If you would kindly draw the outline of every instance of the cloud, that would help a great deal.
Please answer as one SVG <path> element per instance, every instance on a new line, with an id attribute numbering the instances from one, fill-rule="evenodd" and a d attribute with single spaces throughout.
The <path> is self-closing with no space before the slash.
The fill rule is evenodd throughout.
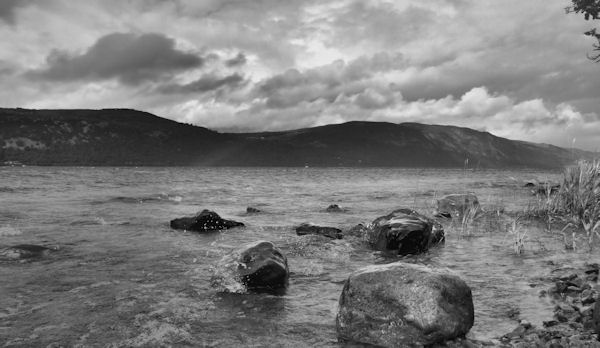
<path id="1" fill-rule="evenodd" d="M 158 91 L 161 93 L 170 94 L 203 93 L 223 88 L 234 89 L 243 85 L 247 81 L 239 74 L 235 73 L 224 77 L 219 77 L 212 75 L 204 76 L 192 82 L 185 84 L 170 84 L 158 87 Z"/>
<path id="2" fill-rule="evenodd" d="M 28 5 L 33 1 L 30 0 L 2 0 L 0 3 L 0 20 L 1 20 L 9 24 L 15 24 L 16 20 L 15 15 L 17 9 L 24 7 Z"/>
<path id="3" fill-rule="evenodd" d="M 53 81 L 100 80 L 115 78 L 126 84 L 135 85 L 145 81 L 161 79 L 181 71 L 202 66 L 203 60 L 200 56 L 179 50 L 175 46 L 175 40 L 162 34 L 152 33 L 139 35 L 130 33 L 113 33 L 100 38 L 85 52 L 79 55 L 57 50 L 52 51 L 47 58 L 47 66 L 41 69 L 30 71 L 27 76 L 44 80 Z"/>
<path id="4" fill-rule="evenodd" d="M 450 124 L 489 130 L 495 134 L 528 140 L 565 144 L 575 138 L 578 146 L 593 148 L 600 142 L 598 125 L 600 105 L 598 67 L 585 59 L 593 41 L 582 34 L 590 25 L 579 16 L 566 15 L 561 4 L 550 6 L 546 0 L 487 2 L 472 0 L 441 0 L 433 2 L 410 0 L 334 0 L 330 1 L 232 0 L 132 0 L 128 1 L 0 0 L 0 77 L 0 99 L 13 106 L 71 108 L 132 107 L 180 120 L 222 129 L 277 130 L 356 120 L 409 121 Z"/>
<path id="5" fill-rule="evenodd" d="M 229 59 L 225 61 L 226 66 L 231 67 L 235 67 L 244 65 L 247 61 L 247 59 L 245 55 L 241 52 L 239 54 L 233 58 Z"/>
<path id="6" fill-rule="evenodd" d="M 318 99 L 323 99 L 331 102 L 342 96 L 356 96 L 369 89 L 370 96 L 364 95 L 362 99 L 363 103 L 368 108 L 375 106 L 374 95 L 377 91 L 384 93 L 393 93 L 394 86 L 384 81 L 378 81 L 376 78 L 379 73 L 407 67 L 406 63 L 401 54 L 389 54 L 383 52 L 369 57 L 363 56 L 347 63 L 341 60 L 336 61 L 330 64 L 300 72 L 296 69 L 290 69 L 281 74 L 273 76 L 257 83 L 256 87 L 253 93 L 253 97 L 264 98 L 266 107 L 278 109 L 292 107 L 304 102 L 311 102 Z"/>

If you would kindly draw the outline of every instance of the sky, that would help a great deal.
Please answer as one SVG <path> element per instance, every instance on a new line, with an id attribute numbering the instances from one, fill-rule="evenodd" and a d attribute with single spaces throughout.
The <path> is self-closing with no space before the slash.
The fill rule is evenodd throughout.
<path id="1" fill-rule="evenodd" d="M 223 131 L 234 132 L 295 129 L 357 120 L 393 122 L 412 122 L 464 126 L 507 138 L 595 150 L 600 149 L 600 64 L 588 60 L 594 41 L 582 33 L 599 24 L 577 15 L 564 13 L 569 0 L 462 0 L 398 1 L 250 0 L 0 0 L 0 106 L 31 108 L 132 108 L 147 111 L 166 118 Z"/>

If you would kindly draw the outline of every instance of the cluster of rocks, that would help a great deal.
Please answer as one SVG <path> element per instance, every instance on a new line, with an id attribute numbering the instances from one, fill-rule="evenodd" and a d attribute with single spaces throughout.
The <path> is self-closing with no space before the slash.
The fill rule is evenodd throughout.
<path id="1" fill-rule="evenodd" d="M 471 290 L 465 282 L 448 270 L 435 270 L 421 265 L 396 262 L 385 265 L 375 265 L 358 270 L 348 277 L 340 297 L 336 325 L 340 340 L 389 347 L 428 345 L 464 337 L 473 325 L 474 313 Z M 296 227 L 296 235 L 318 235 L 333 239 L 340 239 L 351 236 L 367 242 L 373 249 L 401 255 L 422 253 L 445 240 L 443 226 L 433 219 L 410 209 L 399 209 L 380 217 L 367 225 L 359 225 L 344 233 L 341 229 L 306 223 Z M 287 258 L 279 248 L 269 241 L 262 240 L 240 246 L 223 257 L 215 266 L 212 285 L 225 291 L 280 291 L 288 286 L 289 270 Z M 244 225 L 241 223 L 224 219 L 214 212 L 205 210 L 195 216 L 171 220 L 172 228 L 203 232 L 226 229 Z M 337 213 L 346 211 L 337 205 L 331 205 L 324 211 Z M 256 213 L 248 209 L 247 213 Z"/>
<path id="2" fill-rule="evenodd" d="M 553 318 L 543 322 L 543 327 L 536 327 L 523 320 L 511 333 L 502 336 L 501 340 L 505 345 L 515 347 L 600 347 L 598 336 L 600 332 L 600 309 L 599 298 L 600 288 L 598 284 L 599 264 L 589 264 L 581 273 L 570 273 L 551 278 L 554 284 L 548 291 L 542 291 L 541 296 L 549 296 L 555 303 Z"/>

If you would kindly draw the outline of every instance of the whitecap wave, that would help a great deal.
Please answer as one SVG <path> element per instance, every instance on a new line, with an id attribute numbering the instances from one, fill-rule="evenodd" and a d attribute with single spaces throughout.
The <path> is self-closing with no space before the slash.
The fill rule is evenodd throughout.
<path id="1" fill-rule="evenodd" d="M 20 230 L 11 226 L 3 226 L 1 227 L 0 228 L 0 237 L 7 236 L 15 236 L 20 235 L 23 233 Z"/>

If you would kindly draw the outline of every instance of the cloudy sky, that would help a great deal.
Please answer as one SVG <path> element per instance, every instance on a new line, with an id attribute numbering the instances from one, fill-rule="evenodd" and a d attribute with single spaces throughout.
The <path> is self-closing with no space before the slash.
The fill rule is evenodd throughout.
<path id="1" fill-rule="evenodd" d="M 0 106 L 34 108 L 136 108 L 179 121 L 225 131 L 281 130 L 358 120 L 401 122 L 409 121 L 466 126 L 510 138 L 596 150 L 600 147 L 600 65 L 586 59 L 594 41 L 581 33 L 600 23 L 586 22 L 581 16 L 565 13 L 566 0 L 430 0 L 363 1 L 281 0 L 0 0 Z"/>

